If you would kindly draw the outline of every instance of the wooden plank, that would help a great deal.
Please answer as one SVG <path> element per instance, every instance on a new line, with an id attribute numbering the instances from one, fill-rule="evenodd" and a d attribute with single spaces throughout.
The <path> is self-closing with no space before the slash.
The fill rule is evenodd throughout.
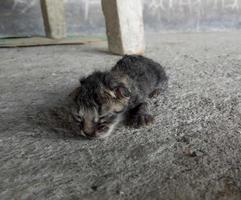
<path id="1" fill-rule="evenodd" d="M 93 38 L 83 37 L 74 37 L 62 39 L 53 39 L 42 37 L 35 37 L 31 38 L 10 38 L 0 39 L 0 48 L 22 47 L 40 46 L 59 45 L 78 45 L 83 44 L 96 43 L 105 41 L 105 38 L 100 38 L 102 37 L 96 38 L 98 37 Z"/>
<path id="2" fill-rule="evenodd" d="M 64 14 L 64 0 L 41 0 L 41 4 L 42 12 L 44 23 L 46 35 L 48 37 L 57 39 L 64 38 L 66 35 L 65 12 Z"/>
<path id="3" fill-rule="evenodd" d="M 144 34 L 143 18 L 142 1 L 140 0 L 102 0 L 102 7 L 105 18 L 106 26 L 108 41 L 109 50 L 114 53 L 123 55 L 124 54 L 143 54 L 145 49 Z"/>

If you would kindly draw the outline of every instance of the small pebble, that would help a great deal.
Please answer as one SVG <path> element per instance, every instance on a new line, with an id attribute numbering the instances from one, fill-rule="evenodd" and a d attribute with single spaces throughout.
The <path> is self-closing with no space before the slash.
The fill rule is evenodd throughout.
<path id="1" fill-rule="evenodd" d="M 191 157 L 196 157 L 197 156 L 196 152 L 192 150 L 189 148 L 185 148 L 183 152 L 184 154 L 185 155 Z"/>
<path id="2" fill-rule="evenodd" d="M 93 186 L 91 186 L 91 188 L 93 191 L 97 191 L 98 187 L 95 185 Z"/>

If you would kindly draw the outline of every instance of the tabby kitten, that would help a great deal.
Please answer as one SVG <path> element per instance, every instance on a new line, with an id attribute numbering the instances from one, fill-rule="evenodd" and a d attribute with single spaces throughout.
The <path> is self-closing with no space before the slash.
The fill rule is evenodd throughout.
<path id="1" fill-rule="evenodd" d="M 143 56 L 125 56 L 109 71 L 102 72 L 98 71 L 80 80 L 80 86 L 70 95 L 72 96 L 76 106 L 72 113 L 74 119 L 78 125 L 80 134 L 90 139 L 108 136 L 119 122 L 123 121 L 128 125 L 136 128 L 151 124 L 154 120 L 153 116 L 148 113 L 146 99 L 158 94 L 166 88 L 168 79 L 163 67 L 159 64 Z"/>

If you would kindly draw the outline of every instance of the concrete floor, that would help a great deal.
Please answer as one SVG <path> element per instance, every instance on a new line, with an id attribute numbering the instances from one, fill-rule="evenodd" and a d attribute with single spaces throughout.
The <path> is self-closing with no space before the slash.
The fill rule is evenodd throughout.
<path id="1" fill-rule="evenodd" d="M 241 194 L 241 36 L 241 32 L 226 33 L 196 33 L 147 35 L 147 48 L 146 55 L 161 63 L 166 69 L 170 79 L 168 92 L 163 96 L 150 101 L 151 111 L 156 117 L 156 123 L 152 126 L 137 130 L 120 127 L 108 139 L 88 141 L 72 135 L 70 129 L 51 121 L 52 116 L 47 112 L 52 109 L 64 108 L 66 97 L 69 93 L 78 83 L 79 77 L 90 73 L 95 69 L 109 69 L 120 57 L 106 54 L 106 43 L 83 46 L 59 46 L 28 48 L 0 49 L 0 184 L 0 199 L 83 199 L 125 199 L 152 200 L 156 199 L 171 200 L 201 200 L 205 199 L 216 200 L 241 200 Z"/>

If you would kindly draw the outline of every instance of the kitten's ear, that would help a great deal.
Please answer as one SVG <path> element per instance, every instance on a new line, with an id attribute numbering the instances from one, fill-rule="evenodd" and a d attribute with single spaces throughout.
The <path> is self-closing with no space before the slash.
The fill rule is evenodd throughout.
<path id="1" fill-rule="evenodd" d="M 108 96 L 114 99 L 121 99 L 130 97 L 131 94 L 129 90 L 124 86 L 119 86 L 115 87 L 113 90 L 105 89 L 104 88 L 104 92 L 103 94 Z"/>
<path id="2" fill-rule="evenodd" d="M 129 89 L 124 86 L 119 86 L 114 89 L 115 96 L 119 99 L 126 98 L 130 97 L 131 93 Z"/>
<path id="3" fill-rule="evenodd" d="M 82 85 L 86 78 L 84 75 L 79 81 L 80 85 Z"/>
<path id="4" fill-rule="evenodd" d="M 104 78 L 106 88 L 109 88 L 104 91 L 110 96 L 115 99 L 121 99 L 130 97 L 130 93 L 129 89 L 124 85 L 127 84 L 127 78 L 119 74 L 112 74 L 108 73 L 106 74 L 105 75 L 105 80 Z"/>

